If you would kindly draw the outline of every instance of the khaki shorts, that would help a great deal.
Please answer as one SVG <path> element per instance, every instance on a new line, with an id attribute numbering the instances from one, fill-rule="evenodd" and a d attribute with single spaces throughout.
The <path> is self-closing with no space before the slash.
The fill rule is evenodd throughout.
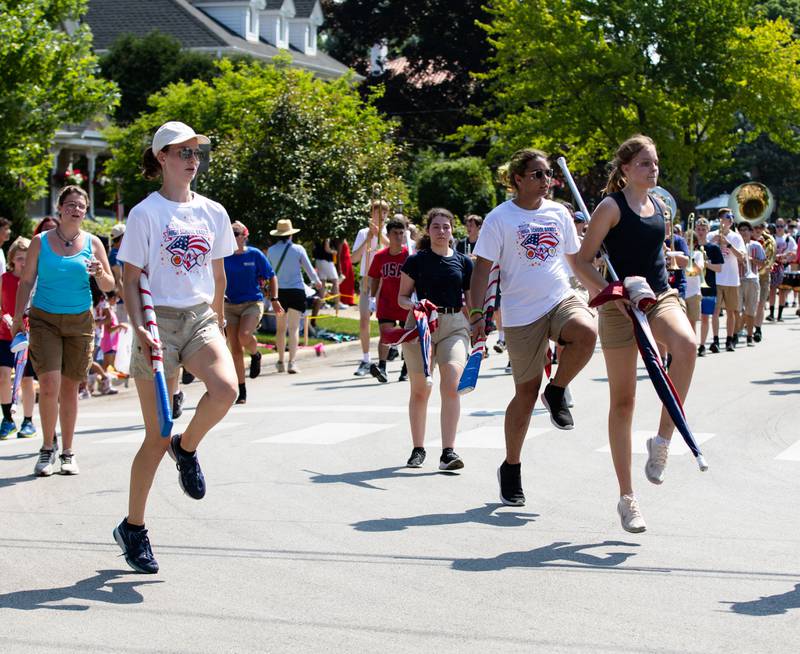
<path id="1" fill-rule="evenodd" d="M 165 374 L 167 379 L 175 377 L 182 362 L 208 344 L 223 338 L 219 328 L 217 315 L 208 304 L 201 304 L 183 309 L 177 309 L 169 307 L 156 306 L 155 309 L 160 338 L 162 343 Z M 153 379 L 153 374 L 149 353 L 144 353 L 138 341 L 134 344 L 130 368 L 131 374 L 134 378 Z"/>
<path id="2" fill-rule="evenodd" d="M 730 310 L 735 312 L 739 311 L 739 286 L 722 286 L 718 284 L 717 287 L 717 314 L 723 306 L 726 310 Z"/>
<path id="3" fill-rule="evenodd" d="M 744 315 L 754 317 L 756 313 L 758 305 L 760 290 L 760 286 L 757 279 L 743 279 L 739 288 L 740 310 Z"/>
<path id="4" fill-rule="evenodd" d="M 53 314 L 31 306 L 29 317 L 30 331 L 29 340 L 30 344 L 29 353 L 34 370 L 38 376 L 48 372 L 60 371 L 63 376 L 75 381 L 84 381 L 91 365 L 94 346 L 94 321 L 91 310 L 78 314 Z"/>
<path id="5" fill-rule="evenodd" d="M 431 334 L 432 351 L 431 356 L 431 374 L 437 365 L 447 363 L 464 367 L 469 354 L 470 334 L 469 324 L 462 311 L 455 314 L 439 314 L 437 330 Z M 404 359 L 409 373 L 423 373 L 423 361 L 419 341 L 402 344 Z M 412 313 L 405 322 L 405 329 L 415 327 L 415 321 Z"/>
<path id="6" fill-rule="evenodd" d="M 770 283 L 769 276 L 765 277 L 761 276 L 759 280 L 760 286 L 759 293 L 759 297 L 758 301 L 759 305 L 763 305 L 768 301 L 770 289 Z"/>
<path id="7" fill-rule="evenodd" d="M 256 325 L 257 327 L 263 315 L 263 303 L 260 301 L 251 301 L 235 304 L 226 302 L 224 305 L 224 316 L 228 327 L 233 328 L 237 328 L 242 318 L 252 315 L 257 317 Z"/>
<path id="8" fill-rule="evenodd" d="M 691 324 L 693 325 L 700 320 L 701 306 L 701 296 L 700 294 L 685 299 L 686 310 L 687 316 Z"/>
<path id="9" fill-rule="evenodd" d="M 599 332 L 602 349 L 611 349 L 627 347 L 635 344 L 635 339 L 632 321 L 628 315 L 620 312 L 613 301 L 600 306 Z M 645 312 L 648 319 L 658 318 L 670 312 L 675 311 L 685 314 L 685 311 L 681 304 L 677 289 L 670 289 L 657 297 L 657 302 Z"/>
<path id="10" fill-rule="evenodd" d="M 550 340 L 558 341 L 563 328 L 568 321 L 579 316 L 594 317 L 588 305 L 575 295 L 568 295 L 546 314 L 534 322 L 524 326 L 504 327 L 505 340 L 515 384 L 521 384 L 532 380 L 541 375 L 545 366 L 545 356 Z"/>

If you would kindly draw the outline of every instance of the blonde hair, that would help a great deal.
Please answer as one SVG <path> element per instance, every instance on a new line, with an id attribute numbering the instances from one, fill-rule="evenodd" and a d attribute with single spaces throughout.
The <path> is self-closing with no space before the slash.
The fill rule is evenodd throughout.
<path id="1" fill-rule="evenodd" d="M 611 163 L 607 183 L 603 191 L 606 194 L 620 191 L 627 185 L 627 181 L 622 170 L 622 166 L 631 162 L 635 156 L 645 148 L 649 146 L 655 147 L 655 143 L 650 137 L 640 134 L 636 134 L 625 141 L 619 146 Z"/>
<path id="2" fill-rule="evenodd" d="M 15 239 L 9 248 L 7 260 L 7 266 L 8 271 L 13 272 L 14 270 L 14 259 L 18 251 L 26 251 L 29 249 L 31 241 L 24 237 L 21 236 Z"/>

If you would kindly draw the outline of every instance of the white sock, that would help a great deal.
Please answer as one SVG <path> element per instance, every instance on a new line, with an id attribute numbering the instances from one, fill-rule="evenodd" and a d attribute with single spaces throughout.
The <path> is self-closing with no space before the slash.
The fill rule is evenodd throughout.
<path id="1" fill-rule="evenodd" d="M 498 340 L 500 341 L 504 341 L 504 331 L 502 330 L 498 330 Z"/>
<path id="2" fill-rule="evenodd" d="M 657 435 L 655 441 L 657 445 L 662 446 L 669 446 L 671 439 L 665 439 L 663 438 L 659 435 Z"/>
<path id="3" fill-rule="evenodd" d="M 362 362 L 365 363 L 370 363 L 370 356 L 369 352 L 365 352 L 367 353 L 362 353 Z"/>

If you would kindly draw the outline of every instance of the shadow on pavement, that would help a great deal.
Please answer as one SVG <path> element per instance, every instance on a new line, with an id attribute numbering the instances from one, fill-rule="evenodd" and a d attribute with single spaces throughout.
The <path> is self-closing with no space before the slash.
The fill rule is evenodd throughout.
<path id="1" fill-rule="evenodd" d="M 741 602 L 721 602 L 726 604 L 730 604 L 730 610 L 738 614 L 754 616 L 766 616 L 786 614 L 791 609 L 800 609 L 800 584 L 796 584 L 793 590 L 781 594 L 761 597 L 756 600 Z"/>
<path id="2" fill-rule="evenodd" d="M 35 481 L 37 478 L 32 472 L 21 476 L 4 478 L 0 478 L 0 489 L 13 486 L 22 483 L 31 481 Z"/>
<path id="3" fill-rule="evenodd" d="M 795 377 L 783 378 L 771 378 L 763 380 L 751 380 L 750 384 L 751 383 L 759 385 L 791 384 L 795 384 L 800 383 L 800 376 L 793 376 Z"/>
<path id="4" fill-rule="evenodd" d="M 27 452 L 4 456 L 0 456 L 0 461 L 15 461 L 33 458 L 38 456 L 38 450 L 31 452 Z"/>
<path id="5" fill-rule="evenodd" d="M 79 603 L 51 604 L 55 602 L 65 602 L 69 600 L 82 600 L 86 602 L 102 602 L 114 604 L 137 604 L 143 602 L 143 596 L 136 590 L 136 586 L 163 583 L 157 580 L 142 580 L 114 583 L 108 583 L 113 579 L 126 576 L 131 573 L 114 570 L 99 570 L 97 575 L 77 582 L 71 586 L 18 591 L 0 595 L 0 608 L 9 608 L 21 610 L 32 610 L 45 609 L 65 611 L 86 611 L 91 607 L 87 604 Z"/>
<path id="6" fill-rule="evenodd" d="M 504 553 L 492 558 L 454 559 L 452 566 L 454 570 L 479 572 L 503 570 L 509 568 L 530 568 L 547 567 L 553 561 L 576 563 L 581 567 L 591 567 L 608 568 L 618 566 L 636 553 L 632 552 L 608 552 L 601 556 L 582 551 L 592 548 L 617 547 L 638 547 L 640 544 L 617 541 L 606 541 L 600 543 L 572 545 L 565 541 L 558 541 L 546 546 L 526 551 Z"/>
<path id="7" fill-rule="evenodd" d="M 539 514 L 514 511 L 495 513 L 495 510 L 504 506 L 498 503 L 488 503 L 483 506 L 458 513 L 446 514 L 448 513 L 431 514 L 401 518 L 385 518 L 358 522 L 351 525 L 358 531 L 373 532 L 400 531 L 413 527 L 435 526 L 456 524 L 475 523 L 498 527 L 520 527 L 534 521 Z"/>
<path id="8" fill-rule="evenodd" d="M 405 478 L 441 475 L 443 472 L 412 472 L 404 466 L 396 466 L 373 470 L 350 472 L 335 474 L 326 474 L 308 470 L 302 470 L 314 476 L 309 479 L 314 483 L 340 483 L 349 484 L 363 488 L 382 490 L 387 490 L 367 482 L 384 479 Z"/>

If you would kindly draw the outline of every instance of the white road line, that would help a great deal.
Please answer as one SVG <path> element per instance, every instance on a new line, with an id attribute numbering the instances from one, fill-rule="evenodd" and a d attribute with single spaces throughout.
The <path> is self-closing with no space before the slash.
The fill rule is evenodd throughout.
<path id="1" fill-rule="evenodd" d="M 105 439 L 94 441 L 94 443 L 105 444 L 134 443 L 141 443 L 144 435 L 144 427 L 139 429 L 130 431 Z M 230 429 L 234 429 L 241 426 L 246 423 L 236 422 L 223 422 L 212 428 L 209 433 L 220 433 Z M 188 426 L 188 422 L 184 424 L 174 424 L 172 433 L 176 434 L 180 433 Z"/>
<path id="2" fill-rule="evenodd" d="M 776 461 L 777 460 L 800 461 L 800 441 L 798 441 L 775 457 Z"/>
<path id="3" fill-rule="evenodd" d="M 501 450 L 505 449 L 505 435 L 503 426 L 487 426 L 457 433 L 455 445 L 455 449 L 497 449 Z M 535 427 L 528 430 L 526 438 L 528 439 L 536 437 L 553 430 L 553 428 Z M 440 438 L 437 434 L 436 436 L 430 436 L 425 445 L 432 449 L 440 447 Z"/>
<path id="4" fill-rule="evenodd" d="M 287 432 L 252 441 L 252 443 L 260 443 L 307 444 L 322 445 L 335 444 L 391 428 L 393 424 L 379 423 L 329 423 L 323 422 L 310 427 Z"/>
<path id="5" fill-rule="evenodd" d="M 632 452 L 635 454 L 647 454 L 646 441 L 656 434 L 650 429 L 649 431 L 634 431 L 632 435 Z M 672 438 L 672 442 L 670 446 L 670 456 L 680 456 L 691 452 L 686 445 L 679 433 L 675 432 Z M 702 444 L 715 436 L 715 433 L 693 433 L 698 444 Z M 610 446 L 607 444 L 595 451 L 599 452 L 610 453 Z"/>

